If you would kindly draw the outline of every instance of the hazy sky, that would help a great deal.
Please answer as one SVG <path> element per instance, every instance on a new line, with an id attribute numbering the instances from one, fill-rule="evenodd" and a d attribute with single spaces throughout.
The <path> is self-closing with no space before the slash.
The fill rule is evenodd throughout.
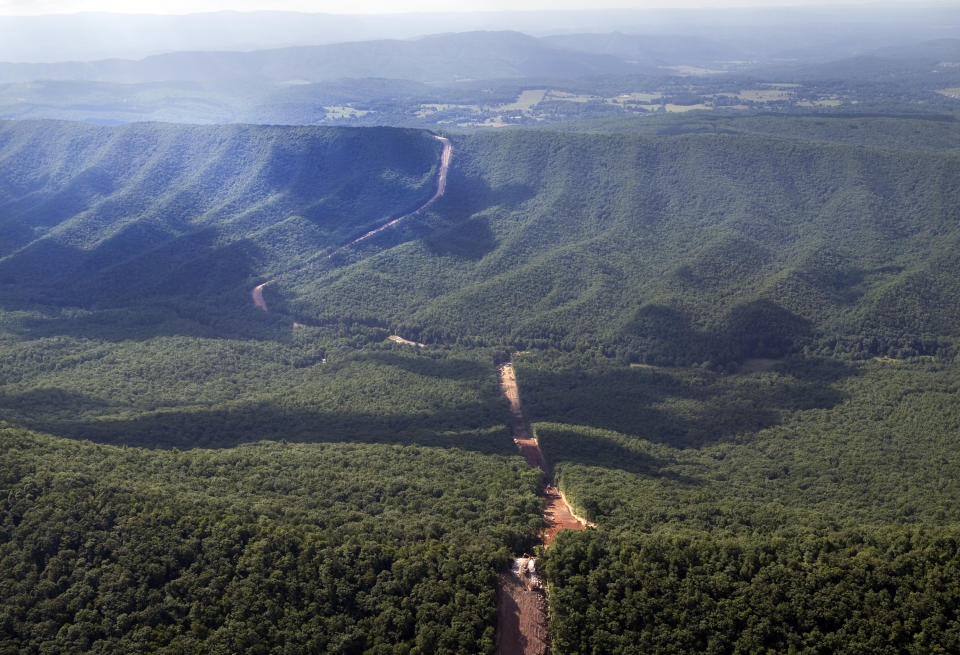
<path id="1" fill-rule="evenodd" d="M 878 4 L 876 0 L 843 0 L 842 4 L 823 0 L 458 0 L 454 2 L 447 0 L 157 0 L 0 0 L 0 15 L 22 15 L 100 11 L 128 13 L 147 13 L 178 14 L 208 11 L 233 10 L 241 11 L 276 10 L 341 13 L 367 13 L 433 11 L 534 10 L 621 8 L 686 8 L 814 6 L 868 4 Z"/>

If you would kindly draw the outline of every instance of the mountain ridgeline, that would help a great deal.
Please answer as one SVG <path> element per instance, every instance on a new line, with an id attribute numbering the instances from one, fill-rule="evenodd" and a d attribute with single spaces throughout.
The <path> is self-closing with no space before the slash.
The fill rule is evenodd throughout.
<path id="1" fill-rule="evenodd" d="M 322 276 L 305 275 L 282 291 L 297 314 L 317 320 L 348 317 L 363 321 L 381 320 L 420 341 L 505 343 L 520 347 L 601 348 L 631 361 L 656 364 L 733 363 L 752 357 L 778 357 L 803 349 L 859 355 L 930 354 L 952 343 L 960 328 L 955 252 L 959 235 L 951 210 L 960 200 L 960 159 L 955 152 L 914 152 L 746 135 L 687 135 L 651 138 L 617 134 L 566 134 L 515 131 L 454 136 L 456 153 L 447 195 L 424 217 L 393 237 L 403 244 Z"/>
<path id="2" fill-rule="evenodd" d="M 866 355 L 933 354 L 960 335 L 956 250 L 960 236 L 950 209 L 960 204 L 960 159 L 954 151 L 924 152 L 742 135 L 637 136 L 626 134 L 562 134 L 527 130 L 453 136 L 455 152 L 446 195 L 423 213 L 328 261 L 320 257 L 371 229 L 416 208 L 433 194 L 441 145 L 427 132 L 384 128 L 193 127 L 149 124 L 103 128 L 56 122 L 7 122 L 0 132 L 3 249 L 0 253 L 0 293 L 36 302 L 72 306 L 121 306 L 148 297 L 231 297 L 236 304 L 253 283 L 285 273 L 269 291 L 276 307 L 308 323 L 350 322 L 388 327 L 419 341 L 573 349 L 594 348 L 639 363 L 732 365 L 751 357 L 778 357 L 798 351 Z"/>
<path id="3" fill-rule="evenodd" d="M 145 124 L 106 128 L 59 122 L 0 123 L 0 207 L 4 217 L 0 232 L 0 288 L 38 303 L 77 306 L 117 306 L 145 297 L 208 296 L 243 290 L 252 281 L 361 234 L 420 205 L 433 194 L 441 146 L 428 132 L 397 129 L 276 128 L 257 126 L 203 127 Z"/>

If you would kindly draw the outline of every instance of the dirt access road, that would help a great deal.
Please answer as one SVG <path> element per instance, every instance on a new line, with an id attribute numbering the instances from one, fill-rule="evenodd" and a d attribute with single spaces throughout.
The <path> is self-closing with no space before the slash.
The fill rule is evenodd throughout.
<path id="1" fill-rule="evenodd" d="M 537 441 L 531 435 L 523 414 L 515 372 L 511 362 L 498 368 L 498 373 L 502 392 L 509 402 L 512 418 L 512 430 L 514 442 L 531 467 L 539 468 L 546 473 L 550 471 Z M 547 483 L 542 492 L 547 503 L 545 515 L 549 526 L 542 536 L 544 544 L 549 545 L 559 531 L 566 529 L 583 530 L 588 523 L 574 514 L 560 491 L 554 485 Z"/>
<path id="2" fill-rule="evenodd" d="M 512 569 L 500 576 L 497 596 L 498 604 L 497 651 L 499 655 L 547 655 L 550 651 L 548 630 L 546 590 L 536 574 L 536 560 L 529 558 L 517 558 Z M 511 414 L 511 429 L 514 441 L 529 465 L 548 473 L 549 469 L 538 443 L 531 434 L 523 413 L 515 371 L 511 362 L 498 367 L 498 376 L 502 393 L 509 402 Z M 582 530 L 588 524 L 573 513 L 560 491 L 551 484 L 545 484 L 542 493 L 546 503 L 544 515 L 549 526 L 541 536 L 545 546 L 549 546 L 558 532 L 565 529 Z"/>
<path id="3" fill-rule="evenodd" d="M 547 655 L 550 651 L 546 620 L 547 612 L 547 604 L 544 586 L 536 571 L 535 560 L 525 557 L 515 558 L 511 570 L 500 575 L 497 594 L 498 619 L 497 642 L 498 653 L 502 655 Z M 530 621 L 528 617 L 544 617 L 539 621 Z"/>
<path id="4" fill-rule="evenodd" d="M 452 157 L 452 144 L 448 138 L 437 135 L 432 136 L 441 142 L 443 147 L 441 153 L 439 169 L 437 177 L 437 187 L 432 197 L 414 210 L 390 221 L 343 245 L 325 256 L 324 259 L 329 259 L 340 252 L 381 232 L 405 219 L 418 213 L 432 204 L 438 199 L 444 195 L 446 187 L 449 168 Z M 263 296 L 263 291 L 265 287 L 277 281 L 274 279 L 261 284 L 256 287 L 250 292 L 254 305 L 265 312 L 269 311 Z M 308 265 L 309 261 L 302 265 Z"/>

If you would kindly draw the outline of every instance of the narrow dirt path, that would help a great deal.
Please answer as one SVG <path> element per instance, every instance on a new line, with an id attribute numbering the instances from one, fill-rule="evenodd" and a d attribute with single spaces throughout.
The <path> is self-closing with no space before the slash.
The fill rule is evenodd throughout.
<path id="1" fill-rule="evenodd" d="M 499 655 L 547 655 L 550 651 L 548 630 L 546 590 L 536 574 L 536 560 L 529 558 L 516 558 L 512 570 L 501 575 L 497 594 L 498 606 L 497 647 Z M 498 367 L 498 376 L 502 393 L 509 402 L 511 414 L 511 429 L 514 442 L 531 467 L 539 468 L 546 474 L 549 468 L 537 441 L 532 435 L 523 413 L 513 364 L 509 362 Z M 548 546 L 560 531 L 565 529 L 582 530 L 588 523 L 574 514 L 562 494 L 554 485 L 546 483 L 542 491 L 546 504 L 544 515 L 548 526 L 541 536 L 544 545 Z"/>
<path id="2" fill-rule="evenodd" d="M 434 138 L 439 140 L 443 144 L 437 181 L 437 187 L 433 196 L 422 205 L 413 211 L 390 221 L 382 226 L 376 228 L 338 248 L 326 257 L 329 258 L 347 248 L 371 237 L 381 232 L 407 218 L 421 211 L 433 203 L 445 193 L 448 170 L 452 155 L 452 145 L 449 139 L 434 134 Z"/>
<path id="3" fill-rule="evenodd" d="M 390 221 L 339 247 L 326 255 L 319 259 L 329 259 L 346 249 L 371 237 L 404 220 L 422 211 L 444 195 L 446 187 L 449 168 L 452 157 L 452 143 L 448 138 L 437 135 L 432 136 L 441 142 L 443 147 L 440 158 L 440 163 L 437 178 L 437 187 L 431 198 L 414 210 Z M 278 279 L 273 279 L 259 285 L 252 290 L 251 295 L 255 306 L 266 312 L 269 311 L 263 296 L 263 289 L 268 285 L 274 283 Z M 288 274 L 294 270 L 300 270 L 318 259 L 315 257 L 308 260 L 299 266 L 284 274 Z"/>

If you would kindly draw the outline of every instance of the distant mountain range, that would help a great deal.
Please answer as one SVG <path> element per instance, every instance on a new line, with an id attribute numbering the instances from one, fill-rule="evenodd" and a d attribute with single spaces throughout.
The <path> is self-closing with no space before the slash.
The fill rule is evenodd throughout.
<path id="1" fill-rule="evenodd" d="M 929 2 L 902 6 L 878 5 L 865 12 L 861 7 L 839 6 L 701 10 L 686 9 L 403 13 L 364 15 L 282 12 L 224 12 L 171 15 L 88 13 L 66 15 L 0 16 L 0 61 L 31 62 L 90 61 L 116 58 L 139 59 L 151 55 L 187 51 L 246 51 L 358 41 L 413 38 L 436 33 L 513 30 L 537 36 L 619 32 L 671 38 L 697 38 L 718 41 L 761 58 L 790 56 L 824 60 L 850 56 L 886 45 L 948 37 L 960 30 L 960 12 L 955 4 Z"/>
<path id="2" fill-rule="evenodd" d="M 960 79 L 960 38 L 945 38 L 928 41 L 880 48 L 857 56 L 821 64 L 799 67 L 797 75 L 804 79 L 841 79 L 849 81 L 887 81 L 891 79 L 933 75 L 943 78 L 945 83 Z"/>
<path id="3" fill-rule="evenodd" d="M 0 80 L 11 82 L 38 80 L 77 80 L 125 83 L 144 83 L 175 80 L 214 83 L 237 80 L 271 82 L 313 82 L 345 78 L 384 77 L 431 83 L 453 82 L 462 80 L 551 76 L 573 77 L 582 75 L 634 72 L 638 67 L 614 56 L 562 50 L 529 36 L 514 32 L 474 32 L 470 33 L 436 35 L 408 41 L 386 40 L 244 52 L 184 52 L 153 56 L 140 60 L 111 60 L 41 64 L 0 64 Z"/>

